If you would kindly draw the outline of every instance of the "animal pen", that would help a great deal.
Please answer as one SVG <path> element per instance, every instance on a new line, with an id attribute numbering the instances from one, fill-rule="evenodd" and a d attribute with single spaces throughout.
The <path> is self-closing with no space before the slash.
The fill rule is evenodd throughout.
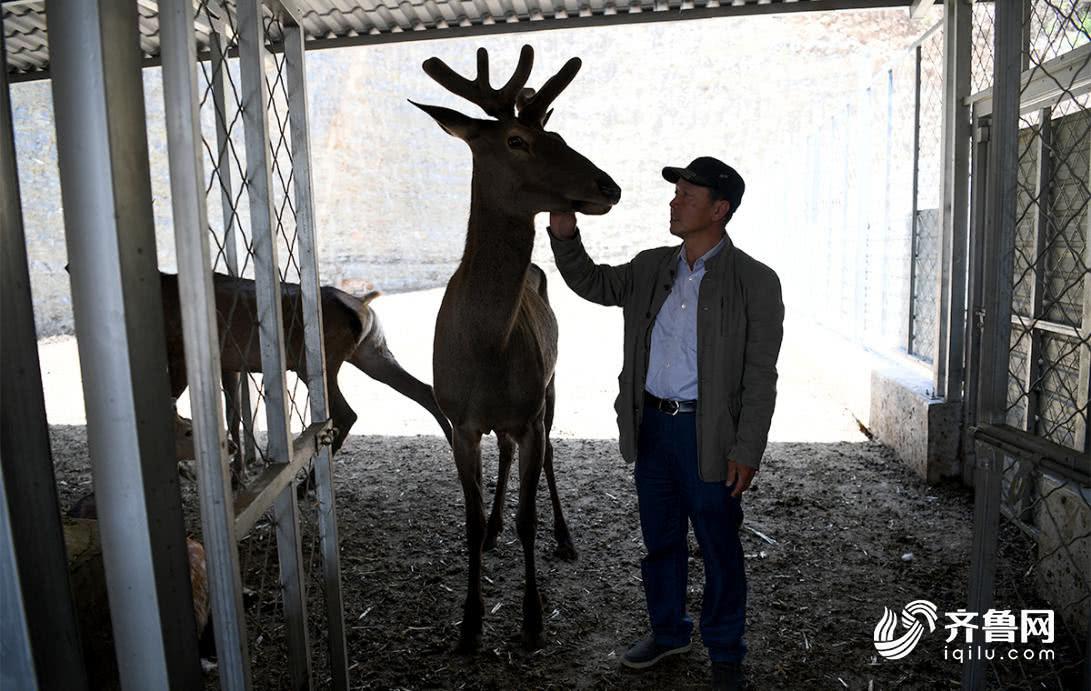
<path id="1" fill-rule="evenodd" d="M 159 459 L 174 456 L 160 280 L 156 270 L 141 67 L 162 66 L 180 302 L 196 452 L 201 521 L 221 686 L 250 689 L 266 659 L 288 660 L 284 677 L 261 682 L 287 688 L 350 687 L 330 444 L 333 433 L 326 383 L 304 64 L 310 49 L 468 35 L 776 12 L 903 6 L 925 11 L 933 2 L 652 0 L 379 4 L 337 0 L 201 0 L 197 2 L 6 0 L 2 4 L 6 66 L 0 108 L 3 358 L 0 496 L 0 584 L 4 605 L 0 683 L 18 688 L 88 688 L 70 583 L 38 363 L 8 83 L 48 77 L 52 82 L 68 253 L 107 592 L 121 683 L 124 688 L 196 688 L 201 683 L 177 472 Z M 797 246 L 820 265 L 815 313 L 836 332 L 900 348 L 932 371 L 917 439 L 889 441 L 926 446 L 927 460 L 914 469 L 930 481 L 956 476 L 974 489 L 973 546 L 964 607 L 971 612 L 1049 607 L 1056 612 L 1057 659 L 1029 664 L 967 659 L 962 665 L 962 688 L 1054 688 L 1091 683 L 1091 437 L 1088 433 L 1091 331 L 1091 5 L 1075 0 L 944 1 L 944 18 L 839 113 L 807 136 L 802 200 L 783 218 Z M 217 331 L 213 272 L 255 281 L 262 374 L 221 375 L 221 352 L 252 347 Z M 226 440 L 238 435 L 241 455 L 258 457 L 261 470 L 233 495 Z M 285 311 L 280 298 L 284 284 L 298 284 L 302 309 Z M 298 499 L 295 487 L 313 460 L 314 497 Z M 302 352 L 290 353 L 286 334 L 303 330 Z M 278 583 L 260 581 L 275 550 Z M 902 98 L 910 102 L 911 121 L 896 119 Z M 305 363 L 305 377 L 289 375 L 289 362 Z M 225 392 L 239 417 L 225 412 Z"/>

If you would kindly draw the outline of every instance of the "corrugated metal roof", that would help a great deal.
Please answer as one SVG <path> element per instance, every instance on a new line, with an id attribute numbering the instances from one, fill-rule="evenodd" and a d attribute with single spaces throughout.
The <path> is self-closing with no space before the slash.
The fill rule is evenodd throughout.
<path id="1" fill-rule="evenodd" d="M 910 5 L 913 0 L 283 0 L 307 33 L 309 49 L 389 42 L 535 30 L 766 13 L 884 7 Z M 45 0 L 3 0 L 2 9 L 8 73 L 13 82 L 48 76 L 48 51 Z M 150 65 L 158 58 L 158 0 L 137 0 L 142 49 Z M 199 21 L 196 28 L 199 45 L 205 46 L 211 26 Z M 210 0 L 210 6 L 225 7 L 227 12 L 234 12 L 235 0 Z M 265 0 L 267 9 L 275 0 Z"/>

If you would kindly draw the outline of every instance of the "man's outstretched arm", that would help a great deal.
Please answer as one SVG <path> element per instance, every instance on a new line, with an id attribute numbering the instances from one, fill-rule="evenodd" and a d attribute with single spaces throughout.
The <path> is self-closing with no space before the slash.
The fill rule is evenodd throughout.
<path id="1" fill-rule="evenodd" d="M 631 289 L 632 271 L 630 264 L 615 266 L 601 264 L 597 266 L 588 255 L 578 234 L 575 214 L 571 212 L 550 213 L 549 234 L 558 269 L 566 283 L 576 294 L 589 301 L 608 306 L 618 306 L 623 304 Z"/>

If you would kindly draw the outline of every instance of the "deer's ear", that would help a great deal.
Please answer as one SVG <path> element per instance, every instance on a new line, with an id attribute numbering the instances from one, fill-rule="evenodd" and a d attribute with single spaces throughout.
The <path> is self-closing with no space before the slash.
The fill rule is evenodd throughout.
<path id="1" fill-rule="evenodd" d="M 479 134 L 480 126 L 479 121 L 454 110 L 438 106 L 426 105 L 414 102 L 408 101 L 431 116 L 444 131 L 467 142 Z"/>

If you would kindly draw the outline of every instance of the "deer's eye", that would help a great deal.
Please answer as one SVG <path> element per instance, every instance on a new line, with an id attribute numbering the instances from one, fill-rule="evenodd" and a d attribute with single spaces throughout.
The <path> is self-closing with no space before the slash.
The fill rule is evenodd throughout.
<path id="1" fill-rule="evenodd" d="M 528 150 L 529 148 L 527 142 L 522 138 L 518 136 L 510 136 L 507 141 L 509 148 L 513 149 Z"/>

